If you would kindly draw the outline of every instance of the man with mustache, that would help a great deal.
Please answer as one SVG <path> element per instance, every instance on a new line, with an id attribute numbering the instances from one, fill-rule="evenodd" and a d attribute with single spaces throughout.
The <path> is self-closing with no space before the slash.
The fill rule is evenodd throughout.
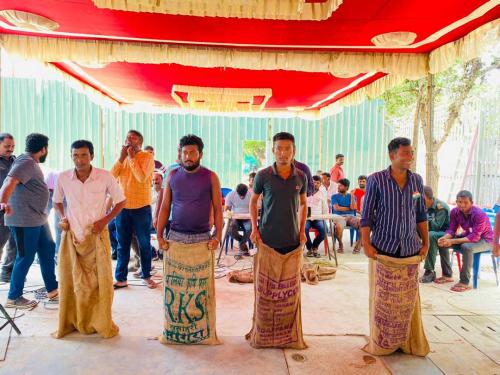
<path id="1" fill-rule="evenodd" d="M 208 241 L 209 250 L 215 250 L 220 244 L 223 224 L 220 185 L 218 177 L 214 172 L 200 165 L 204 146 L 202 139 L 193 134 L 189 134 L 180 139 L 180 167 L 173 169 L 167 177 L 164 190 L 162 203 L 159 214 L 157 231 L 160 248 L 164 249 L 168 246 L 163 235 L 169 216 L 172 209 L 172 219 L 168 239 L 173 241 L 190 244 Z M 213 208 L 216 229 L 215 236 L 211 237 L 210 232 L 210 213 Z"/>
<path id="2" fill-rule="evenodd" d="M 125 207 L 116 218 L 117 237 L 118 241 L 117 255 L 117 264 L 115 272 L 116 283 L 114 285 L 115 289 L 127 287 L 128 264 L 130 257 L 130 249 L 133 232 L 137 237 L 139 247 L 142 278 L 145 285 L 152 289 L 158 285 L 151 279 L 151 272 L 152 250 L 150 240 L 150 232 L 152 224 L 151 195 L 152 178 L 154 170 L 154 162 L 153 155 L 148 152 L 142 150 L 143 138 L 142 134 L 135 130 L 130 130 L 127 134 L 125 144 L 122 148 L 119 158 L 112 168 L 111 172 L 118 181 L 124 192 L 126 199 Z"/>
<path id="3" fill-rule="evenodd" d="M 45 161 L 48 154 L 48 137 L 42 134 L 32 133 L 26 137 L 26 153 L 19 156 L 15 161 L 0 191 L 0 209 L 5 212 L 5 223 L 9 228 L 15 240 L 17 250 L 6 307 L 22 309 L 30 309 L 36 306 L 38 302 L 34 300 L 29 300 L 23 297 L 25 278 L 37 252 L 42 275 L 49 299 L 55 300 L 58 295 L 58 285 L 55 274 L 55 244 L 52 238 L 47 221 L 47 208 L 49 196 L 49 192 L 39 165 Z"/>
<path id="4" fill-rule="evenodd" d="M 4 212 L 0 211 L 0 260 L 2 257 L 3 249 L 6 244 L 5 255 L 0 276 L 0 282 L 10 283 L 11 275 L 16 255 L 16 248 L 14 239 L 10 234 L 10 230 L 4 223 Z M 15 158 L 13 154 L 14 152 L 15 142 L 13 136 L 8 133 L 0 133 L 0 187 L 5 180 L 14 162 Z"/>

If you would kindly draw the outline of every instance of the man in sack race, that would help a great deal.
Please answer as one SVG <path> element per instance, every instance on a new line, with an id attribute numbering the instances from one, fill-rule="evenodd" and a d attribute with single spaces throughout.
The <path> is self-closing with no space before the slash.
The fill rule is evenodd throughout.
<path id="1" fill-rule="evenodd" d="M 301 319 L 301 271 L 303 246 L 306 242 L 305 227 L 307 212 L 307 179 L 304 173 L 294 167 L 295 145 L 293 134 L 282 132 L 273 136 L 273 151 L 275 158 L 274 164 L 258 172 L 254 181 L 253 192 L 250 203 L 250 212 L 252 223 L 251 240 L 257 245 L 258 251 L 254 259 L 254 285 L 255 297 L 252 329 L 245 337 L 253 348 L 288 348 L 303 349 L 307 347 L 303 339 Z M 263 197 L 262 204 L 262 216 L 258 225 L 257 203 L 261 193 Z"/>
<path id="2" fill-rule="evenodd" d="M 200 165 L 204 145 L 201 138 L 190 134 L 180 139 L 181 166 L 170 171 L 166 178 L 157 229 L 159 245 L 164 251 L 164 329 L 159 341 L 165 344 L 219 344 L 216 332 L 216 315 L 214 265 L 214 252 L 220 245 L 223 223 L 220 183 L 216 173 Z M 166 241 L 163 234 L 172 210 L 171 224 Z M 210 217 L 213 210 L 216 234 L 211 234 Z"/>
<path id="3" fill-rule="evenodd" d="M 406 353 L 421 356 L 428 355 L 429 346 L 422 326 L 418 276 L 419 264 L 426 256 L 429 246 L 428 224 L 425 204 L 422 177 L 409 170 L 414 155 L 410 140 L 406 138 L 395 138 L 389 143 L 388 148 L 391 164 L 387 169 L 373 174 L 368 178 L 362 216 L 362 239 L 365 253 L 369 258 L 369 278 L 370 336 L 369 343 L 363 348 L 366 352 L 376 355 L 388 355 L 399 349 Z"/>
<path id="4" fill-rule="evenodd" d="M 110 172 L 92 166 L 91 162 L 94 156 L 93 144 L 86 140 L 77 140 L 71 146 L 71 155 L 75 168 L 62 172 L 58 178 L 53 197 L 54 206 L 61 218 L 60 225 L 63 230 L 58 260 L 60 305 L 58 330 L 53 335 L 58 339 L 75 330 L 85 334 L 97 333 L 106 339 L 118 334 L 119 329 L 112 320 L 113 280 L 111 260 L 111 247 L 107 224 L 125 207 L 125 196 L 120 186 Z M 106 215 L 106 202 L 108 195 L 115 205 L 110 212 Z M 65 210 L 63 203 L 64 199 L 68 205 Z"/>

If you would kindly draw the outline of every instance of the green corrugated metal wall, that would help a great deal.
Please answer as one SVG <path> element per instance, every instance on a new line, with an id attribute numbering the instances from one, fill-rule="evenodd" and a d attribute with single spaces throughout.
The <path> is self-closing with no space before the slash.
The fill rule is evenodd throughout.
<path id="1" fill-rule="evenodd" d="M 180 137 L 188 133 L 200 135 L 206 145 L 203 164 L 217 172 L 224 186 L 234 187 L 241 179 L 241 169 L 244 140 L 264 140 L 278 131 L 287 131 L 295 135 L 297 146 L 297 159 L 308 164 L 314 173 L 317 169 L 328 170 L 334 162 L 335 154 L 342 153 L 346 155 L 345 173 L 353 182 L 359 174 L 366 174 L 382 168 L 388 163 L 385 148 L 392 135 L 392 129 L 384 125 L 383 102 L 375 100 L 351 107 L 338 114 L 320 121 L 308 121 L 297 119 L 238 118 L 234 117 L 136 113 L 101 108 L 84 95 L 71 88 L 64 82 L 2 77 L 1 130 L 11 132 L 18 141 L 16 155 L 23 151 L 24 137 L 31 132 L 42 132 L 50 137 L 50 151 L 46 167 L 59 170 L 71 167 L 69 148 L 72 141 L 78 139 L 88 139 L 92 141 L 96 150 L 95 165 L 110 168 L 117 156 L 126 133 L 130 129 L 138 129 L 144 136 L 146 144 L 154 145 L 157 159 L 169 165 L 176 157 L 176 146 Z"/>

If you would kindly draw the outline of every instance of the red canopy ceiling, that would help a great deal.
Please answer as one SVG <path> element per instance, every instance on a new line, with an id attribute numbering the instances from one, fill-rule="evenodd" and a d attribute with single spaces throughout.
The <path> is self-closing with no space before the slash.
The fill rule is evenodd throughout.
<path id="1" fill-rule="evenodd" d="M 159 41 L 174 41 L 181 43 L 246 45 L 262 47 L 267 46 L 299 46 L 296 48 L 328 48 L 336 45 L 338 50 L 347 47 L 374 47 L 370 39 L 379 34 L 397 31 L 409 31 L 417 34 L 416 43 L 424 40 L 438 31 L 467 16 L 475 10 L 492 1 L 480 0 L 346 0 L 326 21 L 288 21 L 185 16 L 119 11 L 97 8 L 91 0 L 1 0 L 0 9 L 12 9 L 35 13 L 49 18 L 59 23 L 58 33 L 89 34 L 98 37 L 135 38 Z M 482 24 L 500 17 L 500 7 L 496 6 L 482 16 L 451 31 L 441 38 L 418 48 L 404 48 L 411 52 L 426 52 L 464 35 Z"/>
<path id="2" fill-rule="evenodd" d="M 163 43 L 189 44 L 267 49 L 298 49 L 385 52 L 425 53 L 465 35 L 483 24 L 500 17 L 500 8 L 497 1 L 477 0 L 369 0 L 345 0 L 325 21 L 292 21 L 190 16 L 133 12 L 97 8 L 91 0 L 1 0 L 0 10 L 18 10 L 37 14 L 55 21 L 61 26 L 52 33 L 25 32 L 12 27 L 0 17 L 0 33 L 86 39 L 106 39 Z M 266 105 L 266 109 L 284 109 L 292 106 L 321 108 L 382 77 L 385 73 L 363 72 L 352 78 L 338 78 L 326 73 L 313 73 L 278 70 L 254 70 L 222 68 L 203 68 L 172 64 L 144 64 L 117 62 L 100 69 L 77 68 L 72 64 L 57 61 L 56 66 L 119 101 L 126 102 L 149 102 L 155 104 L 177 106 L 171 95 L 173 85 L 234 88 L 263 88 L 272 90 L 272 95 Z M 413 32 L 417 36 L 412 45 L 397 48 L 375 47 L 371 40 L 376 35 L 399 31 Z"/>
<path id="3" fill-rule="evenodd" d="M 113 63 L 101 69 L 79 68 L 102 85 L 86 81 L 96 88 L 101 89 L 105 87 L 119 94 L 129 102 L 137 101 L 148 102 L 159 105 L 177 105 L 171 95 L 173 85 L 180 85 L 210 87 L 251 88 L 272 88 L 272 96 L 267 104 L 266 109 L 281 109 L 300 106 L 311 107 L 316 103 L 325 100 L 330 95 L 344 89 L 336 95 L 313 108 L 319 109 L 384 76 L 386 74 L 378 73 L 364 79 L 354 87 L 346 89 L 349 85 L 363 77 L 363 73 L 355 77 L 345 79 L 335 77 L 327 73 L 311 73 L 292 71 L 261 71 L 226 68 L 215 68 L 211 69 L 191 67 L 172 64 L 147 64 Z M 55 64 L 60 68 L 78 77 L 83 77 L 80 72 L 65 64 Z M 105 94 L 113 95 L 105 90 Z"/>

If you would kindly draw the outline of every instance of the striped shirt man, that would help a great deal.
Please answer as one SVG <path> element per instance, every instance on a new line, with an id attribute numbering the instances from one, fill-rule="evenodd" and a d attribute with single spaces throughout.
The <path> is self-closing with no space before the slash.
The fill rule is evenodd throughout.
<path id="1" fill-rule="evenodd" d="M 421 176 L 408 170 L 407 175 L 407 182 L 402 190 L 391 175 L 391 166 L 385 170 L 373 174 L 368 178 L 361 222 L 361 227 L 370 227 L 372 232 L 371 243 L 382 254 L 397 257 L 408 257 L 418 254 L 422 245 L 417 233 L 417 224 L 427 221 L 426 209 L 424 200 L 423 183 Z"/>

